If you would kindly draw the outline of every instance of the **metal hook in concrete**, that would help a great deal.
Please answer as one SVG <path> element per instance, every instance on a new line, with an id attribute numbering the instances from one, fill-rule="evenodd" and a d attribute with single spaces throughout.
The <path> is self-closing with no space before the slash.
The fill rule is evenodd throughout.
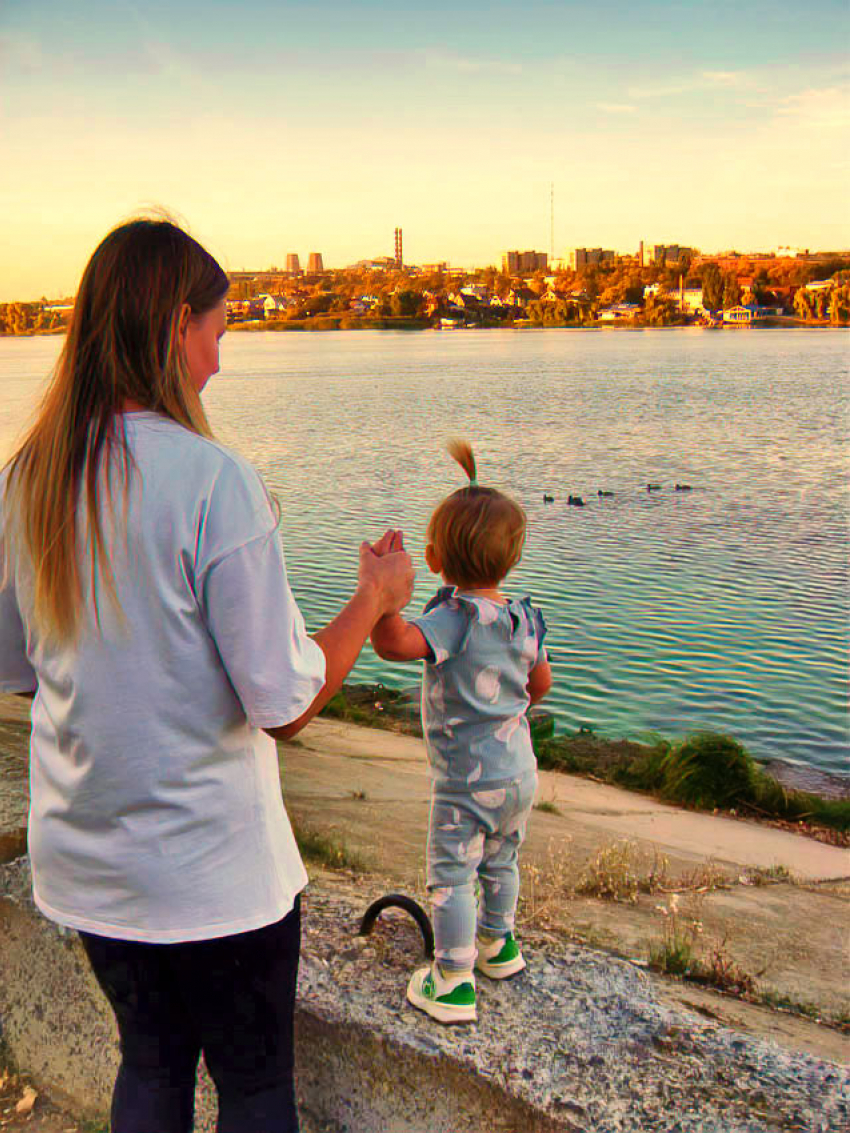
<path id="1" fill-rule="evenodd" d="M 392 907 L 400 908 L 411 915 L 419 927 L 422 935 L 425 955 L 430 961 L 434 956 L 434 937 L 432 925 L 426 912 L 414 899 L 402 894 L 391 893 L 379 898 L 370 905 L 362 918 L 359 930 L 359 935 L 369 935 L 372 930 L 377 919 L 383 910 Z"/>

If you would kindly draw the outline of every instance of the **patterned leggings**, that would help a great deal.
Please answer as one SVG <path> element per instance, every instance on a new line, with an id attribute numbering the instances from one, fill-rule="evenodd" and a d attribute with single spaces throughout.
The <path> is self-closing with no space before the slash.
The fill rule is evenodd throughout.
<path id="1" fill-rule="evenodd" d="M 475 940 L 477 919 L 479 934 L 498 938 L 513 930 L 519 890 L 518 850 L 523 840 L 537 785 L 537 772 L 530 772 L 505 787 L 489 788 L 483 785 L 479 790 L 451 791 L 435 786 L 432 797 L 428 842 L 427 881 L 432 903 L 437 962 L 446 972 L 472 969 L 476 956 Z M 480 884 L 480 904 L 476 910 L 476 879 Z"/>

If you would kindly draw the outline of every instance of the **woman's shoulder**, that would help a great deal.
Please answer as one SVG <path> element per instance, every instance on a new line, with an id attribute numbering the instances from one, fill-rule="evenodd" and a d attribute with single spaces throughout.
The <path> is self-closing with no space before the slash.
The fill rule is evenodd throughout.
<path id="1" fill-rule="evenodd" d="M 129 414 L 126 425 L 135 455 L 163 462 L 166 467 L 179 467 L 181 482 L 200 480 L 212 483 L 223 481 L 222 487 L 231 482 L 235 488 L 241 484 L 254 490 L 262 486 L 260 475 L 250 462 L 239 453 L 213 438 L 204 436 L 191 430 L 171 419 L 155 413 Z"/>
<path id="2" fill-rule="evenodd" d="M 148 501 L 167 511 L 194 515 L 210 547 L 241 545 L 259 535 L 267 535 L 277 527 L 278 509 L 259 473 L 245 457 L 216 440 L 198 434 L 167 418 L 151 414 L 128 423 L 127 433 L 135 466 L 139 472 Z"/>

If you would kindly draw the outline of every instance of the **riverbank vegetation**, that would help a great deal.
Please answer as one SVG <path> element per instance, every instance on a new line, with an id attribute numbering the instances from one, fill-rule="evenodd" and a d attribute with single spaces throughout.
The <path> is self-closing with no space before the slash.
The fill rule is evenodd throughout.
<path id="1" fill-rule="evenodd" d="M 700 810 L 720 811 L 774 822 L 811 833 L 835 844 L 850 845 L 850 801 L 786 788 L 760 766 L 738 741 L 719 733 L 700 733 L 679 741 L 655 738 L 647 742 L 608 739 L 584 728 L 575 733 L 555 734 L 553 718 L 544 711 L 532 709 L 529 717 L 535 750 L 540 768 L 590 777 L 630 790 L 648 793 L 668 802 Z M 324 714 L 354 723 L 421 736 L 418 690 L 394 690 L 381 685 L 351 685 L 346 685 L 323 710 Z"/>
<path id="2" fill-rule="evenodd" d="M 843 325 L 850 321 L 850 259 L 841 257 L 787 258 L 736 256 L 706 257 L 687 252 L 678 261 L 641 264 L 636 257 L 620 257 L 582 266 L 516 276 L 491 267 L 473 271 L 424 271 L 414 268 L 358 266 L 338 271 L 292 276 L 279 272 L 233 277 L 230 296 L 230 321 L 255 329 L 373 329 L 431 326 L 452 327 L 544 326 L 577 327 L 620 324 L 630 326 L 675 326 L 697 321 L 720 321 L 723 311 L 743 305 L 759 310 L 759 322 L 775 325 Z"/>
<path id="3" fill-rule="evenodd" d="M 850 258 L 839 256 L 789 258 L 697 255 L 689 251 L 677 260 L 643 264 L 635 257 L 619 257 L 577 267 L 513 276 L 494 267 L 471 270 L 424 270 L 420 268 L 359 266 L 312 274 L 279 272 L 233 273 L 228 298 L 228 322 L 232 329 L 289 331 L 313 330 L 422 329 L 426 327 L 582 327 L 608 325 L 663 327 L 722 320 L 722 312 L 742 305 L 766 312 L 757 318 L 762 325 L 848 325 L 850 321 Z M 0 335 L 55 333 L 66 325 L 73 299 L 0 304 Z"/>

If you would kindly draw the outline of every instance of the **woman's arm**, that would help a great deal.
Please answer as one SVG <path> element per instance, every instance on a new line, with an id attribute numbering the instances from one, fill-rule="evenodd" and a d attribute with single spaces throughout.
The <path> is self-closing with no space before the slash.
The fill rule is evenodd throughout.
<path id="1" fill-rule="evenodd" d="M 552 675 L 549 661 L 541 661 L 530 671 L 527 687 L 531 705 L 537 703 L 550 691 L 552 684 Z"/>
<path id="2" fill-rule="evenodd" d="M 368 543 L 362 543 L 360 551 L 359 584 L 353 597 L 333 620 L 312 636 L 325 655 L 326 663 L 325 684 L 305 712 L 295 720 L 285 725 L 263 729 L 276 739 L 290 739 L 300 731 L 340 689 L 376 623 L 385 615 L 396 613 L 410 601 L 413 585 L 413 571 L 409 556 L 404 551 L 380 556 L 376 555 Z"/>

